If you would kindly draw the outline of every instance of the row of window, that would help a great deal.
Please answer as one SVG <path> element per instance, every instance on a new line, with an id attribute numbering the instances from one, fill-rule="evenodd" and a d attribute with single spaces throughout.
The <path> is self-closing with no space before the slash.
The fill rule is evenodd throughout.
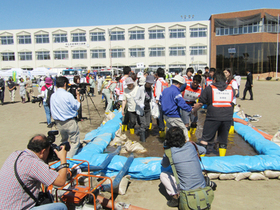
<path id="1" fill-rule="evenodd" d="M 268 22 L 267 24 L 263 25 L 261 23 L 257 23 L 245 25 L 237 27 L 230 27 L 226 28 L 222 27 L 221 28 L 217 27 L 216 30 L 216 36 L 234 35 L 241 34 L 257 33 L 264 32 L 268 32 L 277 33 L 277 29 L 278 29 L 280 33 L 280 26 L 278 27 L 277 28 L 277 23 L 273 22 Z"/>
<path id="2" fill-rule="evenodd" d="M 186 29 L 169 29 L 169 38 L 186 38 Z M 129 40 L 145 40 L 145 30 L 139 30 L 137 31 L 129 31 Z M 207 28 L 190 28 L 190 37 L 206 37 L 207 32 Z M 149 30 L 149 39 L 165 39 L 165 30 Z M 125 31 L 110 31 L 109 36 L 111 41 L 120 40 L 125 40 Z M 87 42 L 86 33 L 71 33 L 71 42 Z M 94 33 L 90 33 L 90 41 L 105 41 L 105 32 L 96 32 Z M 53 43 L 64 43 L 68 42 L 67 34 L 53 34 Z M 17 44 L 31 44 L 31 35 L 17 35 Z M 48 33 L 44 35 L 35 35 L 35 43 L 39 44 L 42 43 L 50 43 L 49 37 Z M 7 45 L 14 44 L 13 36 L 1 36 L 1 45 Z"/>
<path id="3" fill-rule="evenodd" d="M 169 47 L 169 56 L 186 56 L 186 47 Z M 207 55 L 207 46 L 191 46 L 190 49 L 190 55 Z M 149 57 L 158 57 L 165 56 L 165 47 L 156 47 L 154 48 L 149 48 Z M 129 48 L 129 57 L 145 57 L 145 48 Z M 91 57 L 92 59 L 99 58 L 106 58 L 106 51 L 107 50 L 103 49 L 90 50 Z M 72 50 L 72 59 L 87 59 L 87 50 Z M 125 49 L 111 49 L 111 58 L 125 58 Z M 54 51 L 54 60 L 61 60 L 68 59 L 69 55 L 68 56 L 68 51 Z M 15 52 L 2 52 L 1 55 L 2 61 L 15 61 Z M 36 53 L 36 60 L 50 60 L 50 51 L 41 51 Z M 32 52 L 18 52 L 18 59 L 22 61 L 27 60 L 32 60 Z"/>

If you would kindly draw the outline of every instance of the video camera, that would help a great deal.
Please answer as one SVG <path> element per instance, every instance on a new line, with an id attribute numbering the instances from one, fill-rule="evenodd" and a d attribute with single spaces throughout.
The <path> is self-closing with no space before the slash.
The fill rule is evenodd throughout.
<path id="1" fill-rule="evenodd" d="M 40 108 L 43 103 L 43 98 L 41 97 L 31 96 L 34 98 L 30 101 L 33 103 L 35 103 L 39 102 L 39 106 Z"/>
<path id="2" fill-rule="evenodd" d="M 59 159 L 54 151 L 55 148 L 58 152 L 59 151 L 61 150 L 61 146 L 65 146 L 65 150 L 68 151 L 69 151 L 71 147 L 68 141 L 63 143 L 61 143 L 58 147 L 55 143 L 54 145 L 55 140 L 55 136 L 58 135 L 59 131 L 55 130 L 51 131 L 49 131 L 48 134 L 47 138 L 50 143 L 51 143 L 50 148 L 50 149 L 48 157 L 48 162 L 50 162 L 54 161 L 59 160 Z"/>
<path id="3" fill-rule="evenodd" d="M 72 84 L 70 87 L 69 93 L 70 92 L 76 99 L 76 89 L 80 88 L 79 89 L 79 91 L 81 95 L 85 94 L 86 92 L 86 86 L 90 86 L 90 84 L 88 83 L 80 83 L 78 84 Z"/>

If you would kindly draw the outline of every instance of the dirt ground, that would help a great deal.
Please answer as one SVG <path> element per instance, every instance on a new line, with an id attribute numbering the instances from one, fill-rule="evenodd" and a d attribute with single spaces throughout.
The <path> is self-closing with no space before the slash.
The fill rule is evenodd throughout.
<path id="1" fill-rule="evenodd" d="M 50 130 L 46 124 L 46 119 L 43 107 L 39 108 L 37 104 L 28 103 L 24 104 L 20 103 L 19 92 L 16 93 L 16 101 L 18 102 L 11 105 L 8 92 L 6 89 L 5 100 L 5 104 L 0 107 L 0 114 L 1 118 L 0 123 L 0 147 L 1 151 L 0 162 L 1 167 L 5 160 L 13 151 L 25 149 L 28 141 L 32 136 L 39 133 L 46 134 Z M 215 198 L 211 208 L 217 210 L 226 209 L 230 210 L 265 209 L 279 209 L 279 192 L 280 180 L 258 181 L 253 181 L 245 180 L 240 182 L 234 181 L 216 181 L 218 187 L 215 193 Z M 270 134 L 274 135 L 279 128 L 280 120 L 279 114 L 280 94 L 280 83 L 275 81 L 254 81 L 254 85 L 253 89 L 254 97 L 254 101 L 237 99 L 237 103 L 241 105 L 245 113 L 250 115 L 257 114 L 262 116 L 259 121 L 253 123 L 257 128 Z M 165 191 L 159 180 L 148 181 L 132 180 L 125 195 L 121 196 L 117 196 L 116 201 L 120 201 L 151 210 L 164 210 L 171 209 L 166 204 Z M 81 140 L 83 140 L 85 134 L 96 128 L 101 124 L 104 113 L 103 104 L 100 95 L 93 98 L 94 103 L 102 117 L 99 116 L 90 100 L 88 101 L 91 120 L 91 125 L 89 119 L 79 123 Z M 87 105 L 86 100 L 83 103 L 83 116 L 88 117 Z M 242 98 L 245 81 L 243 79 L 240 89 Z M 150 143 L 155 137 L 150 136 L 146 145 Z M 38 88 L 34 88 L 36 96 Z M 247 99 L 249 99 L 249 93 L 247 93 Z M 161 151 L 163 148 L 157 148 Z"/>

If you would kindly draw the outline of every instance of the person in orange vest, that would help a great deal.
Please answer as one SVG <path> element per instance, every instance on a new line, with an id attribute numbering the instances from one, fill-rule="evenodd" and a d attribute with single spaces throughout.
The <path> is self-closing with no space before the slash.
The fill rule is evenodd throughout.
<path id="1" fill-rule="evenodd" d="M 190 68 L 187 68 L 186 76 L 184 76 L 184 78 L 186 82 L 187 83 L 191 83 L 193 81 L 192 76 L 194 72 L 194 69 L 192 67 L 188 67 Z"/>
<path id="2" fill-rule="evenodd" d="M 209 77 L 207 77 L 206 82 L 206 86 L 208 86 L 212 84 L 213 80 L 213 76 L 216 70 L 215 68 L 210 68 Z"/>
<path id="3" fill-rule="evenodd" d="M 238 93 L 238 85 L 235 79 L 234 80 L 230 69 L 226 69 L 223 71 L 225 75 L 227 80 L 226 83 L 230 86 L 235 90 L 233 101 L 234 105 L 236 104 L 236 96 Z"/>
<path id="4" fill-rule="evenodd" d="M 196 100 L 200 97 L 201 93 L 201 89 L 200 85 L 201 81 L 201 76 L 199 75 L 195 75 L 193 78 L 193 82 L 186 85 L 186 86 L 183 92 L 182 91 L 182 96 L 188 105 L 193 106 L 196 102 Z M 195 116 L 189 112 L 182 110 L 182 115 L 181 117 L 187 129 L 189 126 L 190 118 L 192 118 L 192 121 L 195 122 Z"/>
<path id="5" fill-rule="evenodd" d="M 213 79 L 213 83 L 205 88 L 200 97 L 198 103 L 194 104 L 194 111 L 197 111 L 203 104 L 207 104 L 207 110 L 206 119 L 204 123 L 202 138 L 199 140 L 199 144 L 205 147 L 210 151 L 210 144 L 214 142 L 214 139 L 217 131 L 218 131 L 217 140 L 219 144 L 219 152 L 220 156 L 225 156 L 226 152 L 228 136 L 229 131 L 233 117 L 233 103 L 234 89 L 230 86 L 226 84 L 226 78 L 222 70 L 220 70 L 214 73 Z"/>
<path id="6" fill-rule="evenodd" d="M 161 108 L 161 104 L 159 102 L 160 96 L 163 90 L 168 87 L 168 83 L 166 82 L 164 78 L 165 78 L 164 73 L 164 69 L 160 68 L 158 68 L 156 73 L 157 75 L 157 80 L 154 86 L 154 94 L 153 94 L 157 104 L 159 105 L 159 109 L 160 115 L 158 119 L 157 118 L 157 122 L 159 129 L 160 134 L 162 133 L 164 134 L 165 127 L 164 122 L 163 116 Z M 162 134 L 161 136 L 163 136 Z"/>

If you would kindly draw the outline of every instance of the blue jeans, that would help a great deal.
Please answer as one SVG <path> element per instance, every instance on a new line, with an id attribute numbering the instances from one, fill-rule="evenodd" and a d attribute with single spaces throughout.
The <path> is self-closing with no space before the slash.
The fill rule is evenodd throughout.
<path id="1" fill-rule="evenodd" d="M 48 209 L 55 210 L 67 210 L 67 208 L 65 204 L 63 203 L 52 203 L 43 205 L 39 206 L 36 206 L 30 209 L 35 210 L 50 210 Z"/>
<path id="2" fill-rule="evenodd" d="M 51 122 L 51 115 L 50 108 L 45 101 L 44 103 L 43 101 L 43 105 L 45 110 L 47 121 L 48 126 Z"/>

